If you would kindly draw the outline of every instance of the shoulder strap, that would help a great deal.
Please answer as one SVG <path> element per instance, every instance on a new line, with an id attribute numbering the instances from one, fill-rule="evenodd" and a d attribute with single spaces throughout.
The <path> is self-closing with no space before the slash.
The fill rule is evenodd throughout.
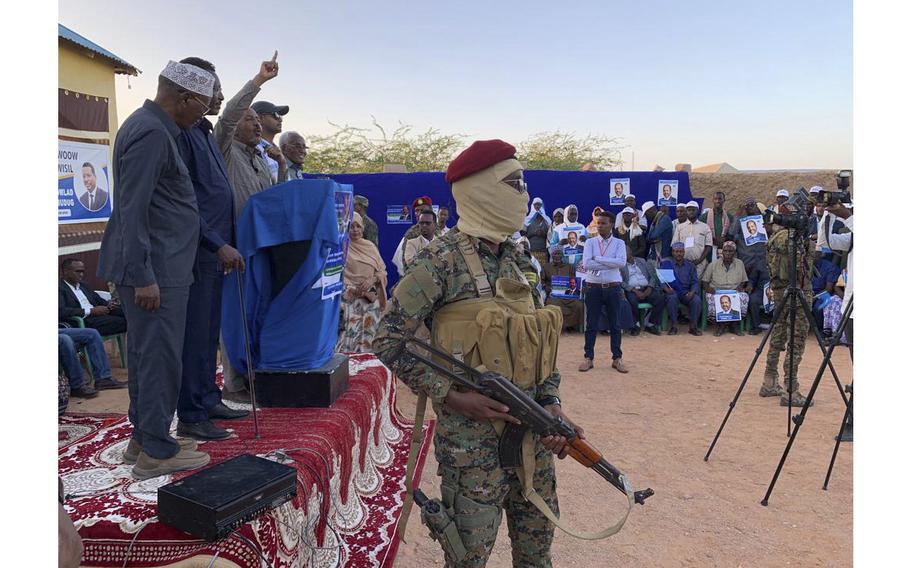
<path id="1" fill-rule="evenodd" d="M 475 246 L 470 237 L 464 233 L 459 232 L 457 236 L 458 243 L 458 247 L 474 279 L 477 290 L 480 297 L 492 297 L 493 295 L 489 281 L 482 267 L 480 259 Z"/>
<path id="2" fill-rule="evenodd" d="M 408 458 L 406 467 L 405 486 L 405 494 L 397 530 L 401 541 L 405 542 L 405 533 L 408 520 L 413 503 L 413 475 L 420 448 L 422 445 L 424 437 L 423 425 L 425 414 L 427 395 L 421 392 L 418 396 L 415 418 Z"/>

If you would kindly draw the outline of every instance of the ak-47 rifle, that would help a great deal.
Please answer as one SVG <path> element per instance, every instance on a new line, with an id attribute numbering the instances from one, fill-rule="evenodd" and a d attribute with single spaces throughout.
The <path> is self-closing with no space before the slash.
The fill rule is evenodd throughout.
<path id="1" fill-rule="evenodd" d="M 460 386 L 482 394 L 508 406 L 508 414 L 518 419 L 520 424 L 506 423 L 499 445 L 500 466 L 507 469 L 521 466 L 521 444 L 526 431 L 530 430 L 542 437 L 552 435 L 564 436 L 568 445 L 568 455 L 584 466 L 592 469 L 626 496 L 632 488 L 624 474 L 604 459 L 603 455 L 584 438 L 579 437 L 575 429 L 561 418 L 553 415 L 501 374 L 490 372 L 481 372 L 433 346 L 410 336 L 403 341 L 403 350 L 409 355 Z M 634 502 L 643 505 L 646 499 L 654 494 L 651 488 L 634 492 Z M 434 357 L 452 366 L 456 371 L 450 369 L 417 351 L 410 349 L 411 344 L 430 353 Z"/>

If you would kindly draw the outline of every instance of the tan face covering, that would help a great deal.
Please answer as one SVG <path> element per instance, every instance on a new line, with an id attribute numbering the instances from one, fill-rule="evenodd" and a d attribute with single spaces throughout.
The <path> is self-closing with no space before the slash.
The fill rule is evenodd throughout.
<path id="1" fill-rule="evenodd" d="M 520 193 L 510 185 L 502 181 L 506 176 L 523 167 L 516 159 L 510 158 L 455 182 L 452 186 L 452 193 L 456 203 L 459 217 L 457 228 L 468 235 L 498 243 L 504 242 L 522 227 L 528 206 L 529 198 L 527 192 Z"/>

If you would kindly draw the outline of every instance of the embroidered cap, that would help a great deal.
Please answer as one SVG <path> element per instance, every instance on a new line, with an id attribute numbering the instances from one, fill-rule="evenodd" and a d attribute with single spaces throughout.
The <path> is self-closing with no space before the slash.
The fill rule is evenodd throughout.
<path id="1" fill-rule="evenodd" d="M 215 78 L 213 74 L 201 68 L 191 64 L 185 63 L 180 63 L 170 60 L 160 75 L 187 90 L 208 97 L 212 97 L 214 88 Z"/>

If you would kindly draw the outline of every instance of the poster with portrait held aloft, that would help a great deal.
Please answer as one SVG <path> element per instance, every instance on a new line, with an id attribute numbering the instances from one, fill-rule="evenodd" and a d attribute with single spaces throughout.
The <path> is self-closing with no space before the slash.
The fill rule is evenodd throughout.
<path id="1" fill-rule="evenodd" d="M 104 145 L 58 140 L 58 223 L 76 223 L 107 220 L 111 216 L 112 206 L 112 198 L 109 163 L 109 145 Z"/>
<path id="2" fill-rule="evenodd" d="M 609 194 L 610 200 L 609 202 L 611 206 L 616 206 L 623 205 L 627 196 L 631 194 L 631 182 L 630 178 L 610 178 L 610 190 Z"/>
<path id="3" fill-rule="evenodd" d="M 763 224 L 763 218 L 759 215 L 753 215 L 740 218 L 740 222 L 742 233 L 746 246 L 752 246 L 757 243 L 768 242 L 768 236 Z"/>
<path id="4" fill-rule="evenodd" d="M 658 180 L 658 206 L 676 206 L 678 202 L 678 180 Z"/>

